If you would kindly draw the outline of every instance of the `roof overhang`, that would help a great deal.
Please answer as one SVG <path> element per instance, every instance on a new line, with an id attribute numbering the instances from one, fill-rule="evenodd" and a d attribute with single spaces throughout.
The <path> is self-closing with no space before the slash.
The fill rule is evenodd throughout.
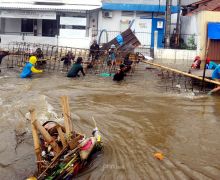
<path id="1" fill-rule="evenodd" d="M 130 11 L 137 11 L 154 12 L 158 12 L 165 13 L 166 11 L 166 6 L 162 5 L 156 5 L 140 4 L 131 4 L 115 3 L 103 3 L 102 5 L 102 9 L 105 10 L 113 10 Z M 180 7 L 176 6 L 171 6 L 171 12 L 174 13 L 178 13 L 180 9 Z"/>
<path id="2" fill-rule="evenodd" d="M 14 9 L 19 10 L 30 10 L 47 11 L 65 12 L 73 12 L 90 11 L 95 10 L 101 8 L 101 4 L 99 5 L 75 5 L 71 4 L 59 5 L 45 5 L 33 4 L 15 3 L 0 3 L 0 9 L 10 10 Z"/>

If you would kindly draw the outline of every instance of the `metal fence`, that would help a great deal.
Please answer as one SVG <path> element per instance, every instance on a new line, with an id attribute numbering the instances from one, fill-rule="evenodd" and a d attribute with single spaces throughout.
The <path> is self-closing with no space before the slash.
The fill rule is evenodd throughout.
<path id="1" fill-rule="evenodd" d="M 177 35 L 173 34 L 170 34 L 170 48 L 179 49 L 184 49 L 193 50 L 197 49 L 198 36 L 194 34 L 181 34 Z M 117 35 L 121 34 L 121 32 L 119 31 L 106 31 L 96 30 L 92 32 L 92 37 L 95 39 L 99 40 L 99 43 L 102 44 L 106 43 L 111 40 L 118 36 Z M 152 33 L 146 32 L 135 32 L 134 30 L 134 33 L 140 42 L 142 48 L 150 49 L 152 44 Z M 158 33 L 158 37 L 162 37 L 162 43 L 164 43 L 164 34 L 162 34 Z"/>

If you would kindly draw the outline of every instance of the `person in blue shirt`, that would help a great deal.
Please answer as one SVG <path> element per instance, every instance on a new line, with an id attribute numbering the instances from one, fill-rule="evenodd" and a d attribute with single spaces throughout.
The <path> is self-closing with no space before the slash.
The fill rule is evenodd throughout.
<path id="1" fill-rule="evenodd" d="M 220 82 L 220 64 L 218 65 L 217 66 L 213 72 L 212 75 L 212 79 L 217 80 L 215 81 Z M 220 85 L 217 86 L 217 87 L 211 90 L 208 94 L 211 95 L 211 94 L 220 90 Z"/>
<path id="2" fill-rule="evenodd" d="M 41 73 L 44 71 L 36 69 L 34 66 L 36 64 L 37 60 L 36 56 L 32 56 L 29 58 L 29 62 L 27 63 L 26 64 L 23 69 L 20 75 L 21 78 L 26 78 L 31 76 L 33 71 L 34 74 L 35 73 Z"/>
<path id="3" fill-rule="evenodd" d="M 215 69 L 216 68 L 218 64 L 210 60 L 212 59 L 208 58 L 207 57 L 206 65 L 206 69 Z"/>
<path id="4" fill-rule="evenodd" d="M 82 57 L 78 57 L 77 60 L 70 70 L 67 75 L 67 77 L 79 77 L 79 74 L 78 74 L 80 70 L 82 73 L 84 77 L 85 75 L 85 73 L 84 73 L 82 65 L 81 66 L 82 61 Z"/>

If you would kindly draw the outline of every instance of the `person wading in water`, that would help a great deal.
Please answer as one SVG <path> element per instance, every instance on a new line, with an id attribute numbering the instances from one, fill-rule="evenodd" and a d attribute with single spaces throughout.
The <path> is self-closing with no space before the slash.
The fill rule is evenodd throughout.
<path id="1" fill-rule="evenodd" d="M 74 64 L 73 65 L 69 72 L 68 71 L 67 77 L 79 77 L 79 73 L 78 75 L 79 71 L 81 71 L 84 77 L 85 75 L 83 68 L 81 64 L 83 59 L 81 58 L 83 57 L 78 57 L 76 63 Z"/>

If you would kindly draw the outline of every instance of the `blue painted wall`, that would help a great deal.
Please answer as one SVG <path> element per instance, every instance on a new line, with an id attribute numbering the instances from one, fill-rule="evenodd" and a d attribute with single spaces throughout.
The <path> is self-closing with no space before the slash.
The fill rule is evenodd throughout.
<path id="1" fill-rule="evenodd" d="M 165 20 L 162 18 L 152 18 L 152 26 L 151 41 L 151 48 L 155 47 L 154 46 L 154 31 L 158 31 L 158 43 L 157 41 L 158 45 L 158 48 L 163 48 L 164 46 L 164 42 L 163 44 L 164 39 L 165 27 Z M 157 27 L 157 23 L 158 21 L 162 21 L 163 23 L 163 28 L 159 28 Z"/>

